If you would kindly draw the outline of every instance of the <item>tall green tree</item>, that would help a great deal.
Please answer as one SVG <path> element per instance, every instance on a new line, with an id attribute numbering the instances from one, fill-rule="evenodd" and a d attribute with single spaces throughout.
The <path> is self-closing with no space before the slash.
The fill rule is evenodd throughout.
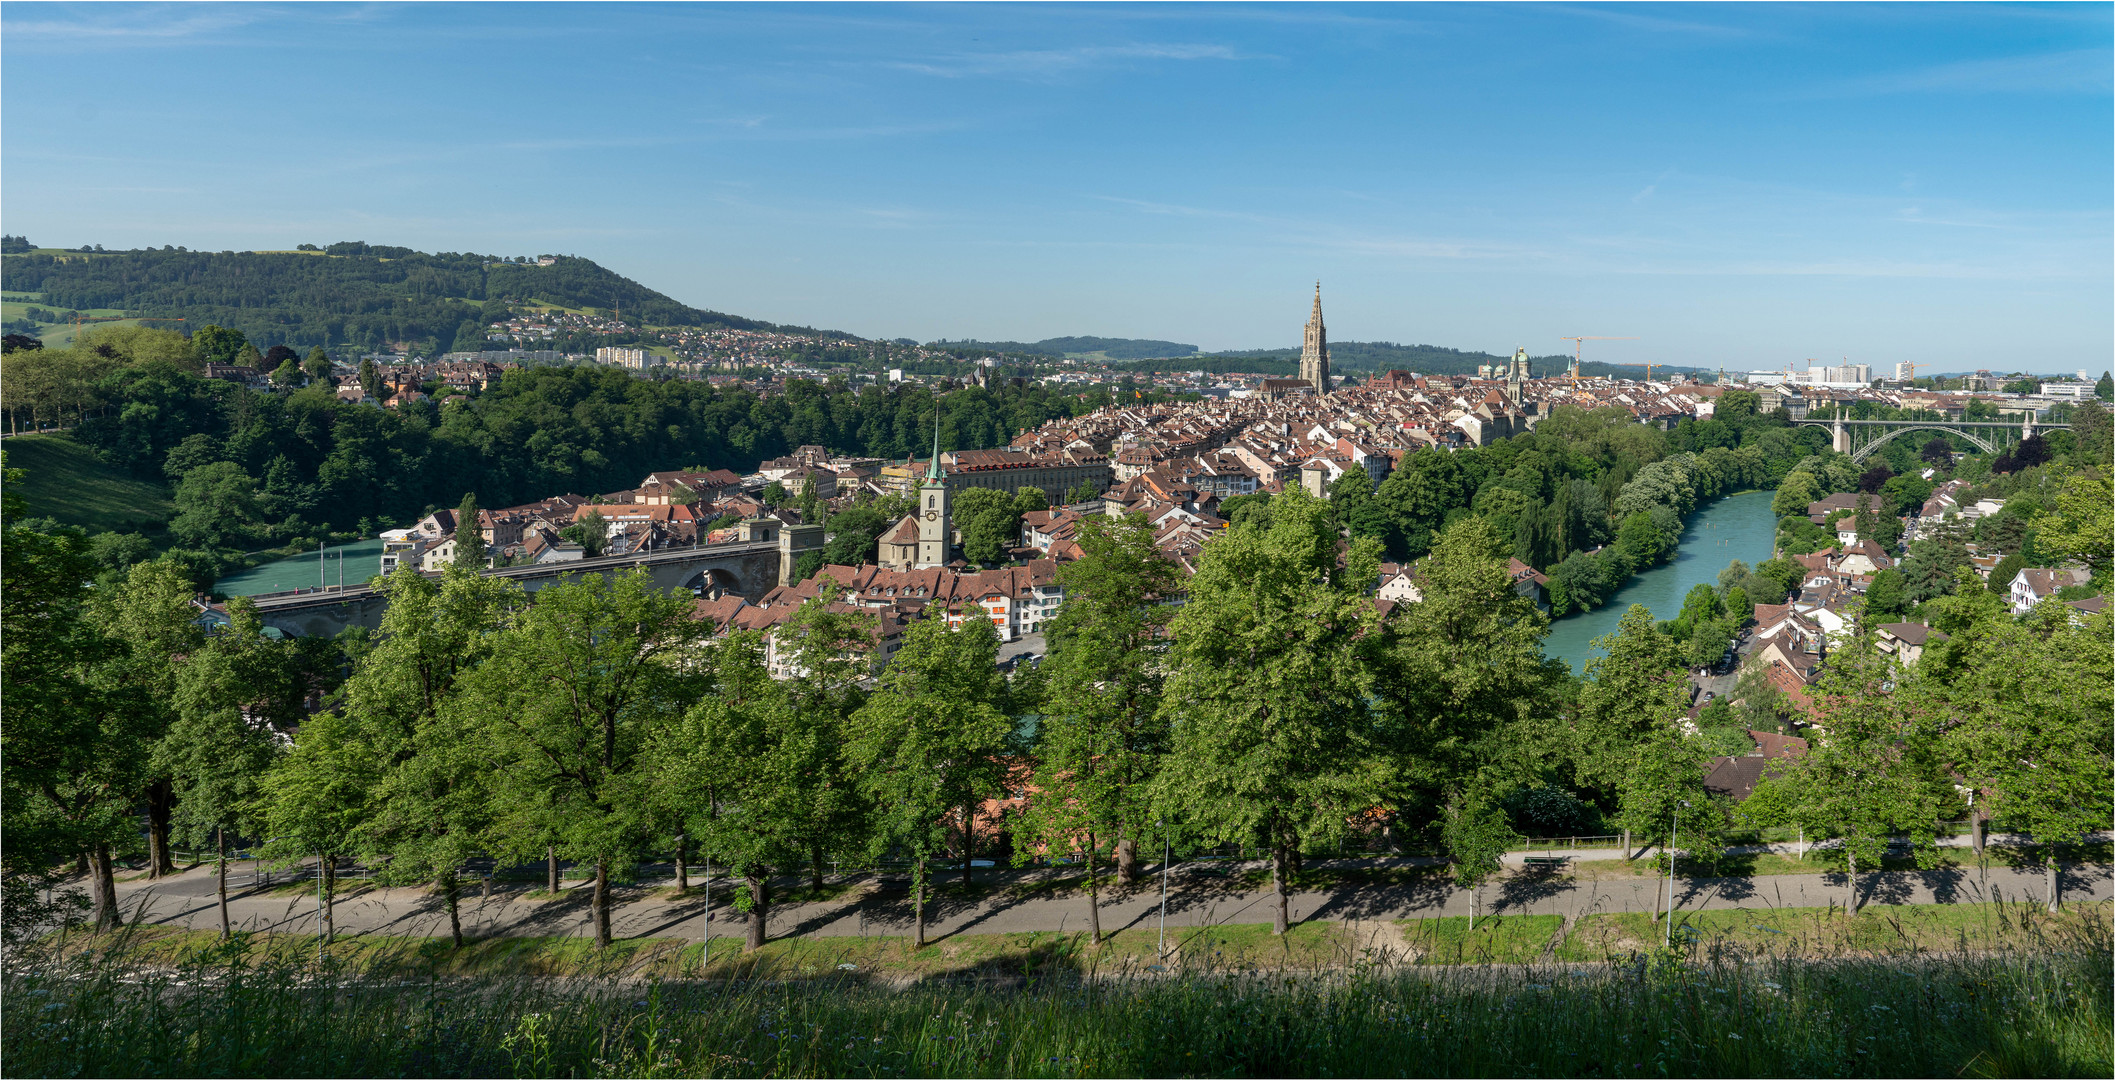
<path id="1" fill-rule="evenodd" d="M 1975 631 L 1956 635 L 1928 668 L 1921 660 L 1907 692 L 1935 714 L 1950 718 L 1951 758 L 1974 786 L 1991 794 L 1985 813 L 1999 813 L 2024 826 L 2039 846 L 2047 881 L 2047 903 L 2053 912 L 2060 900 L 2057 860 L 2061 850 L 2106 827 L 2115 810 L 2106 781 L 2115 760 L 2107 718 L 2115 709 L 2111 694 L 2111 619 L 2105 612 L 2076 623 L 2056 604 L 2017 621 L 2001 617 L 1979 620 Z"/>
<path id="2" fill-rule="evenodd" d="M 1649 805 L 1664 808 L 1681 795 L 1649 796 L 1630 776 L 1642 763 L 1640 755 L 1647 745 L 1666 746 L 1667 740 L 1654 737 L 1669 731 L 1686 710 L 1688 688 L 1676 642 L 1655 630 L 1649 609 L 1633 604 L 1619 621 L 1616 633 L 1596 638 L 1593 645 L 1606 653 L 1589 661 L 1573 732 L 1572 756 L 1577 783 L 1600 794 L 1605 804 L 1636 807 L 1637 813 L 1623 812 L 1625 858 L 1631 857 L 1632 833 L 1637 825 L 1661 820 L 1660 814 L 1644 809 Z"/>
<path id="3" fill-rule="evenodd" d="M 466 676 L 487 658 L 507 615 L 523 601 L 517 585 L 450 566 L 436 582 L 405 563 L 378 586 L 389 602 L 372 644 L 344 689 L 345 715 L 355 729 L 316 754 L 318 769 L 342 754 L 342 768 L 356 776 L 375 772 L 366 810 L 354 824 L 354 846 L 361 854 L 383 866 L 385 879 L 399 884 L 431 883 L 444 901 L 454 942 L 461 945 L 458 869 L 473 853 L 484 849 L 492 815 L 489 758 L 476 727 L 458 706 Z"/>
<path id="4" fill-rule="evenodd" d="M 1075 535 L 1082 556 L 1059 567 L 1058 579 L 1067 601 L 1045 634 L 1051 650 L 1040 670 L 1046 686 L 1038 730 L 1034 790 L 1017 831 L 1017 859 L 1028 856 L 1023 840 L 1078 854 L 1085 859 L 1092 941 L 1101 941 L 1097 863 L 1100 852 L 1113 849 L 1126 880 L 1136 879 L 1137 843 L 1154 825 L 1149 785 L 1168 749 L 1168 719 L 1160 710 L 1165 674 L 1164 631 L 1171 609 L 1162 602 L 1181 588 L 1180 571 L 1154 547 L 1154 528 L 1143 516 L 1083 519 Z"/>
<path id="5" fill-rule="evenodd" d="M 91 606 L 97 624 L 125 649 L 125 659 L 105 673 L 116 683 L 137 690 L 134 719 L 141 741 L 149 745 L 165 736 L 178 717 L 174 706 L 181 666 L 201 645 L 205 637 L 192 604 L 194 592 L 187 576 L 178 566 L 165 561 L 133 563 L 121 581 L 107 577 L 95 592 Z M 148 822 L 148 877 L 157 878 L 175 872 L 170 842 L 175 795 L 171 776 L 150 770 L 143 782 Z"/>
<path id="6" fill-rule="evenodd" d="M 1963 807 L 1946 767 L 1943 723 L 1900 686 L 1892 659 L 1875 648 L 1871 629 L 1837 643 L 1815 688 L 1823 735 L 1782 777 L 1761 783 L 1789 785 L 1790 818 L 1812 838 L 1839 840 L 1846 859 L 1849 886 L 1846 912 L 1854 915 L 1862 901 L 1857 885 L 1860 866 L 1876 871 L 1891 839 L 1904 835 L 1913 843 L 1919 866 L 1936 866 L 1936 822 L 1955 817 Z"/>
<path id="7" fill-rule="evenodd" d="M 20 519 L 20 470 L 7 470 L 0 561 L 0 689 L 7 699 L 7 724 L 0 732 L 0 780 L 8 812 L 8 841 L 5 852 L 6 913 L 12 918 L 40 919 L 51 914 L 34 898 L 37 887 L 55 883 L 59 861 L 85 855 L 89 864 L 95 928 L 100 931 L 117 926 L 114 857 L 137 834 L 131 806 L 150 770 L 150 752 L 160 714 L 146 686 L 131 675 L 137 666 L 125 640 L 109 632 L 87 602 L 95 565 L 79 532 L 43 533 Z"/>
<path id="8" fill-rule="evenodd" d="M 1393 641 L 1376 694 L 1389 705 L 1382 730 L 1398 772 L 1403 803 L 1436 808 L 1484 768 L 1514 780 L 1525 779 L 1555 763 L 1543 759 L 1557 732 L 1544 729 L 1562 714 L 1562 689 L 1571 681 L 1568 669 L 1541 656 L 1541 644 L 1549 622 L 1515 586 L 1502 553 L 1503 541 L 1482 517 L 1470 517 L 1446 529 L 1419 568 L 1420 602 L 1404 606 L 1393 619 Z"/>
<path id="9" fill-rule="evenodd" d="M 155 748 L 155 768 L 173 777 L 178 799 L 172 821 L 178 833 L 195 845 L 212 844 L 216 852 L 216 891 L 222 937 L 231 933 L 227 901 L 228 834 L 257 835 L 263 822 L 259 785 L 279 753 L 278 737 L 297 723 L 308 688 L 288 663 L 288 651 L 265 636 L 263 624 L 246 598 L 237 597 L 228 602 L 229 624 L 213 635 L 183 669 L 176 696 L 178 717 Z"/>
<path id="10" fill-rule="evenodd" d="M 774 645 L 790 660 L 790 679 L 773 679 L 765 659 L 766 639 L 752 632 L 739 633 L 713 646 L 717 683 L 678 723 L 666 729 L 653 746 L 656 795 L 668 803 L 684 836 L 696 836 L 747 884 L 748 951 L 766 943 L 771 868 L 809 866 L 812 887 L 820 887 L 825 857 L 856 844 L 866 809 L 844 759 L 850 717 L 865 700 L 859 681 L 871 670 L 872 617 L 862 612 L 833 611 L 828 595 L 811 600 L 775 633 Z"/>
<path id="11" fill-rule="evenodd" d="M 705 627 L 691 617 L 691 600 L 666 594 L 641 570 L 609 576 L 589 575 L 538 591 L 534 603 L 515 612 L 493 642 L 491 655 L 468 675 L 461 708 L 490 757 L 497 844 L 514 851 L 535 847 L 555 833 L 559 854 L 595 867 L 592 918 L 597 947 L 610 944 L 610 874 L 627 868 L 650 847 L 653 838 L 648 747 L 656 732 L 678 720 L 708 677 L 695 661 Z"/>
<path id="12" fill-rule="evenodd" d="M 964 830 L 964 869 L 967 874 L 974 808 L 1003 789 L 1015 733 L 1010 689 L 996 670 L 997 637 L 987 619 L 965 619 L 957 631 L 937 616 L 913 624 L 866 704 L 854 715 L 848 757 L 876 811 L 871 823 L 876 855 L 896 848 L 909 856 L 913 872 L 914 948 L 924 946 L 926 893 L 930 860 L 948 846 L 948 819 L 959 812 Z"/>
<path id="13" fill-rule="evenodd" d="M 375 796 L 383 781 L 379 760 L 358 722 L 339 714 L 323 711 L 302 724 L 294 735 L 292 748 L 276 760 L 260 782 L 261 819 L 267 839 L 263 849 L 267 856 L 293 863 L 316 857 L 322 906 L 320 930 L 327 944 L 334 938 L 337 863 L 358 849 L 361 830 L 372 821 Z"/>
<path id="14" fill-rule="evenodd" d="M 1353 542 L 1345 566 L 1338 566 L 1336 527 L 1328 504 L 1294 489 L 1269 501 L 1270 525 L 1232 529 L 1206 547 L 1183 609 L 1169 624 L 1175 643 L 1163 705 L 1173 734 L 1173 751 L 1155 782 L 1158 805 L 1182 817 L 1185 827 L 1224 839 L 1259 840 L 1272 852 L 1275 933 L 1287 932 L 1292 867 L 1303 842 L 1341 834 L 1349 816 L 1375 804 L 1389 785 L 1375 736 L 1372 689 L 1383 635 L 1366 589 L 1378 574 L 1379 543 L 1369 538 Z"/>
<path id="15" fill-rule="evenodd" d="M 453 538 L 456 544 L 454 560 L 456 564 L 474 571 L 483 569 L 486 564 L 486 546 L 479 520 L 480 510 L 474 492 L 466 492 L 456 511 L 456 526 Z"/>

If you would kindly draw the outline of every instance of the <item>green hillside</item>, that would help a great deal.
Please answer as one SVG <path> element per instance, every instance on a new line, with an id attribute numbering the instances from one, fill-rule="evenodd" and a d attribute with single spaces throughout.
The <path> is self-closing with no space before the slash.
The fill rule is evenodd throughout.
<path id="1" fill-rule="evenodd" d="M 258 345 L 377 347 L 403 341 L 431 351 L 482 346 L 484 324 L 504 316 L 512 306 L 552 306 L 575 311 L 618 311 L 632 325 L 806 330 L 690 307 L 582 258 L 560 256 L 549 266 L 472 253 L 425 253 L 406 248 L 348 242 L 314 250 L 261 252 L 196 252 L 172 248 L 125 251 L 29 249 L 0 256 L 0 284 L 10 296 L 35 293 L 38 301 L 22 312 L 41 324 L 63 321 L 66 312 L 99 310 L 135 316 L 182 317 L 190 329 L 213 323 L 237 329 Z"/>
<path id="2" fill-rule="evenodd" d="M 62 523 L 103 531 L 137 525 L 147 521 L 166 520 L 172 512 L 169 490 L 162 485 L 146 481 L 100 459 L 94 450 L 64 435 L 19 435 L 0 441 L 9 469 L 22 469 L 26 473 L 18 491 L 25 497 L 28 516 L 53 518 Z"/>

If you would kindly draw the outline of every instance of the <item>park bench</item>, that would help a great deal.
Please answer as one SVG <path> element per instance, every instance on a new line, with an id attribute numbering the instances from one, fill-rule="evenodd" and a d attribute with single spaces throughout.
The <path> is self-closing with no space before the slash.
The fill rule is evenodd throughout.
<path id="1" fill-rule="evenodd" d="M 1565 856 L 1525 856 L 1523 860 L 1524 865 L 1528 867 L 1561 867 L 1567 864 L 1569 857 Z"/>

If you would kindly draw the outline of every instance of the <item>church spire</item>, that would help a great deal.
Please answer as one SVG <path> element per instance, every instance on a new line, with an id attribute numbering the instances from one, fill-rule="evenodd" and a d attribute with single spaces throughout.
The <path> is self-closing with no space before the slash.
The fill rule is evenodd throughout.
<path id="1" fill-rule="evenodd" d="M 926 479 L 931 480 L 938 480 L 942 479 L 939 462 L 940 450 L 939 446 L 940 424 L 938 413 L 936 408 L 934 440 L 932 455 Z"/>
<path id="2" fill-rule="evenodd" d="M 1299 373 L 1300 380 L 1310 383 L 1318 394 L 1325 395 L 1330 392 L 1329 357 L 1321 303 L 1320 284 L 1317 280 L 1312 312 L 1304 331 Z"/>

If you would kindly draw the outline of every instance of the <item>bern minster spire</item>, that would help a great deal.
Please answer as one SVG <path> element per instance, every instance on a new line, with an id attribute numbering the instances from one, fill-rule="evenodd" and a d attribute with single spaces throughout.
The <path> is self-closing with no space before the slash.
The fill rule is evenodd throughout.
<path id="1" fill-rule="evenodd" d="M 1320 284 L 1318 280 L 1311 316 L 1305 327 L 1298 379 L 1313 384 L 1316 394 L 1325 395 L 1330 392 L 1329 357 L 1321 303 Z"/>

